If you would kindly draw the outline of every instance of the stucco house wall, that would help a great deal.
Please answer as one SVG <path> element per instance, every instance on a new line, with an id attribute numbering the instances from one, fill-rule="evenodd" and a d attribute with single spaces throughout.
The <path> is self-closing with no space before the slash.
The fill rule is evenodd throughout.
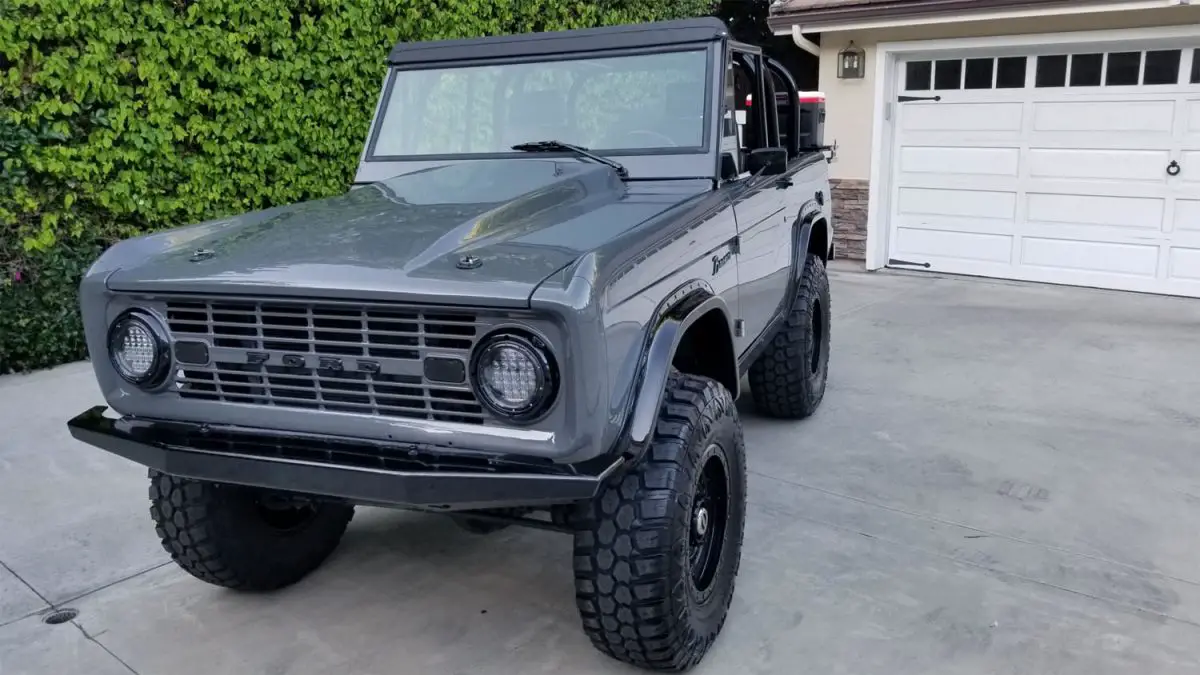
<path id="1" fill-rule="evenodd" d="M 820 49 L 819 86 L 826 96 L 825 143 L 837 143 L 836 159 L 830 166 L 831 172 L 838 257 L 864 259 L 867 234 L 867 197 L 873 159 L 871 155 L 875 107 L 875 44 L 889 42 L 1104 30 L 1196 24 L 1200 23 L 1200 6 L 1127 12 L 1105 12 L 1007 20 L 970 21 L 864 30 L 822 33 Z M 837 76 L 838 53 L 852 41 L 867 52 L 865 78 L 857 80 L 841 80 Z"/>

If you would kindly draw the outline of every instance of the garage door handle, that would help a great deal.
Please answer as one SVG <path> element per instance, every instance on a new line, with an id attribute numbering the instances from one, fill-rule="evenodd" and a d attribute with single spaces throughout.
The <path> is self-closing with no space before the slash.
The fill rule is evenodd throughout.
<path id="1" fill-rule="evenodd" d="M 1166 171 L 1169 176 L 1178 176 L 1181 172 L 1181 167 L 1176 160 L 1172 160 L 1167 167 Z"/>
<path id="2" fill-rule="evenodd" d="M 911 266 L 916 267 L 931 268 L 931 264 L 927 262 L 914 262 L 897 259 L 888 259 L 888 266 Z"/>
<path id="3" fill-rule="evenodd" d="M 897 101 L 901 103 L 919 101 L 933 101 L 937 102 L 941 100 L 940 96 L 923 97 L 917 96 L 902 96 L 904 95 L 898 97 Z"/>

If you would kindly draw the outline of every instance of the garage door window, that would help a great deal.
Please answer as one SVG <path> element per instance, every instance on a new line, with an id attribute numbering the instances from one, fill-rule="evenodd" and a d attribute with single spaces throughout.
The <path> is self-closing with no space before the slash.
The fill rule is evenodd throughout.
<path id="1" fill-rule="evenodd" d="M 1165 50 L 1161 51 L 1150 51 L 1146 53 L 1146 60 L 1144 74 L 1144 85 L 1173 85 L 1178 83 L 1179 77 L 1181 54 L 1181 50 Z"/>
<path id="2" fill-rule="evenodd" d="M 1124 52 L 1122 53 L 1113 53 L 1108 55 L 1108 68 L 1105 81 L 1106 86 L 1123 86 L 1138 85 L 1141 68 L 1141 52 Z M 1175 79 L 1177 80 L 1178 73 L 1176 70 Z"/>
<path id="3" fill-rule="evenodd" d="M 1070 67 L 1070 86 L 1100 86 L 1104 59 L 1104 54 L 1078 54 L 1072 56 Z"/>
<path id="4" fill-rule="evenodd" d="M 1035 86 L 1039 88 L 1155 85 L 1176 85 L 1179 81 L 1181 50 L 1158 50 L 1145 52 L 1123 52 L 1047 55 L 1037 57 Z M 1196 83 L 1195 72 L 1192 81 Z"/>
<path id="5" fill-rule="evenodd" d="M 928 61 L 915 61 L 906 63 L 906 89 L 916 91 L 927 90 L 930 88 L 932 80 L 932 62 Z"/>
<path id="6" fill-rule="evenodd" d="M 905 91 L 949 90 L 979 90 L 1024 88 L 1026 84 L 1026 56 L 1013 57 L 956 59 L 931 61 L 910 61 L 905 64 Z"/>
<path id="7" fill-rule="evenodd" d="M 955 90 L 961 88 L 962 70 L 962 60 L 940 60 L 935 63 L 934 88 L 937 90 Z"/>
<path id="8" fill-rule="evenodd" d="M 1177 85 L 1180 81 L 1182 50 L 1127 51 L 1044 55 L 1033 57 L 993 57 L 910 61 L 905 64 L 905 91 L 1019 89 L 1027 86 L 1026 66 L 1028 58 L 1036 59 L 1033 86 L 1037 88 Z M 1190 83 L 1200 84 L 1200 48 L 1191 65 Z"/>
<path id="9" fill-rule="evenodd" d="M 966 62 L 966 69 L 964 83 L 964 89 L 991 89 L 993 82 L 994 59 L 982 58 L 984 59 L 968 59 Z"/>

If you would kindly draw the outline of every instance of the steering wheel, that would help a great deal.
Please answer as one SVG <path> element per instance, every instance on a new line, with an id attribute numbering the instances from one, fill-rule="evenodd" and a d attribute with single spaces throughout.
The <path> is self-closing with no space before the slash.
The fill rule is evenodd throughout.
<path id="1" fill-rule="evenodd" d="M 661 140 L 666 145 L 672 147 L 678 147 L 678 144 L 674 140 L 662 133 L 650 130 L 642 130 L 636 129 L 625 132 L 625 135 L 630 136 L 636 135 L 638 134 L 651 136 Z"/>

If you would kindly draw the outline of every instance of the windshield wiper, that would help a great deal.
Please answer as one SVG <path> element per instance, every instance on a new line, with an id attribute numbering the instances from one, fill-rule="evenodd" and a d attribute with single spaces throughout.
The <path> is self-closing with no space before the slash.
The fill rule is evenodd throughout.
<path id="1" fill-rule="evenodd" d="M 628 170 L 618 162 L 595 154 L 584 147 L 553 140 L 522 143 L 510 147 L 514 150 L 525 152 L 543 152 L 566 151 L 572 152 L 578 155 L 606 165 L 612 167 L 620 178 L 625 179 L 629 177 Z"/>

